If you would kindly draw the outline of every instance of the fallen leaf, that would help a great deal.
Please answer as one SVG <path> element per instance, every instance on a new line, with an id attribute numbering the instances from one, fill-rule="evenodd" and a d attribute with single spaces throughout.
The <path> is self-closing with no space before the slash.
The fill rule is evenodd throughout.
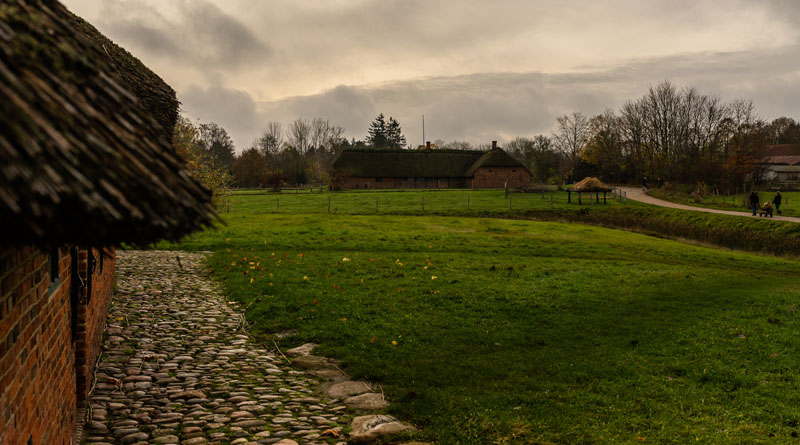
<path id="1" fill-rule="evenodd" d="M 337 431 L 333 429 L 328 429 L 319 434 L 321 435 L 319 436 L 327 436 L 336 437 L 340 437 L 340 433 Z"/>
<path id="2" fill-rule="evenodd" d="M 370 343 L 374 343 L 378 340 L 378 336 L 374 336 L 370 341 Z"/>

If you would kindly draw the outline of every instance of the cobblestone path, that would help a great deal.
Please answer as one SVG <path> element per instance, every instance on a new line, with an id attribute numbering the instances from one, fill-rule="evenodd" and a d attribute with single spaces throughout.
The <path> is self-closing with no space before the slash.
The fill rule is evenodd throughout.
<path id="1" fill-rule="evenodd" d="M 225 301 L 218 286 L 199 272 L 204 254 L 155 251 L 117 251 L 117 293 L 109 310 L 108 329 L 90 403 L 90 420 L 85 427 L 85 443 L 229 444 L 316 444 L 326 443 L 336 437 L 347 419 L 346 406 L 338 401 L 330 401 L 315 390 L 316 381 L 286 365 L 282 358 L 253 343 L 241 327 L 240 308 Z"/>

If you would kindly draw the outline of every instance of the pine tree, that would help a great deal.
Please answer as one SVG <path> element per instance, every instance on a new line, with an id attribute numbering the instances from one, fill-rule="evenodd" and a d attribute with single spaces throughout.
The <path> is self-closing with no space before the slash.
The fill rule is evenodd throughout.
<path id="1" fill-rule="evenodd" d="M 405 137 L 403 136 L 401 128 L 399 124 L 394 118 L 390 116 L 389 121 L 387 127 L 386 134 L 387 144 L 389 148 L 396 149 L 400 149 L 404 148 L 407 142 Z"/>
<path id="2" fill-rule="evenodd" d="M 406 143 L 406 139 L 403 135 L 400 125 L 394 118 L 390 116 L 387 122 L 383 113 L 380 113 L 370 125 L 366 142 L 375 149 L 401 149 L 405 147 Z"/>
<path id="3" fill-rule="evenodd" d="M 374 148 L 377 149 L 383 149 L 388 148 L 387 132 L 387 128 L 384 115 L 381 112 L 370 125 L 366 142 Z"/>

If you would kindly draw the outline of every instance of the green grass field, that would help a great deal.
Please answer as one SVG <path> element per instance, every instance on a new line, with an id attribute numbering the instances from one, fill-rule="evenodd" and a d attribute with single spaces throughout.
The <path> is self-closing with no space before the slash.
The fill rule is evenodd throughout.
<path id="1" fill-rule="evenodd" d="M 484 218 L 424 216 L 327 214 L 327 210 L 276 214 L 262 210 L 263 200 L 248 197 L 234 205 L 223 227 L 194 235 L 175 248 L 215 250 L 209 265 L 234 298 L 248 306 L 247 317 L 261 336 L 296 328 L 298 335 L 279 341 L 283 349 L 308 341 L 321 344 L 319 353 L 339 358 L 351 375 L 380 383 L 392 403 L 388 411 L 422 427 L 421 437 L 445 444 L 642 442 L 695 443 L 790 442 L 800 429 L 799 359 L 800 343 L 798 260 L 698 247 L 627 232 L 583 225 Z M 332 199 L 361 204 L 357 194 L 332 194 Z M 294 205 L 317 209 L 319 202 L 305 203 L 298 198 Z M 457 204 L 461 197 L 446 197 Z"/>
<path id="2" fill-rule="evenodd" d="M 328 213 L 328 204 L 330 199 L 330 212 L 338 214 L 401 213 L 422 213 L 461 212 L 502 213 L 511 210 L 516 212 L 534 209 L 561 209 L 578 207 L 578 198 L 576 194 L 572 194 L 573 203 L 568 203 L 568 192 L 558 191 L 534 193 L 509 193 L 507 198 L 503 190 L 442 190 L 420 190 L 398 191 L 393 190 L 332 192 L 302 190 L 298 192 L 288 190 L 278 193 L 250 190 L 235 191 L 231 195 L 231 204 L 237 214 L 288 213 Z M 611 206 L 622 205 L 615 200 L 613 195 L 609 193 L 603 205 L 603 195 L 599 194 L 599 204 L 594 196 L 582 195 L 582 204 L 588 207 Z M 638 205 L 629 200 L 627 205 Z"/>

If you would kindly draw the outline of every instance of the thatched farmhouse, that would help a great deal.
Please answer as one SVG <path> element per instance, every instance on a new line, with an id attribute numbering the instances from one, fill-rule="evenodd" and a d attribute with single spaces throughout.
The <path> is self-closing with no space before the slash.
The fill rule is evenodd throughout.
<path id="1" fill-rule="evenodd" d="M 341 187 L 351 189 L 365 188 L 376 189 L 428 188 L 500 188 L 504 187 L 525 188 L 529 186 L 531 181 L 531 173 L 525 166 L 496 145 L 493 140 L 493 149 L 489 151 L 451 150 L 344 150 L 333 164 L 334 170 L 343 177 Z"/>
<path id="2" fill-rule="evenodd" d="M 789 185 L 800 183 L 800 145 L 792 144 L 768 145 L 756 153 L 757 170 L 761 181 L 780 183 Z"/>
<path id="3" fill-rule="evenodd" d="M 0 9 L 0 444 L 72 444 L 81 407 L 87 398 L 113 285 L 116 247 L 119 243 L 146 244 L 163 238 L 176 239 L 213 221 L 208 191 L 191 178 L 171 146 L 171 132 L 177 116 L 177 101 L 173 90 L 132 56 L 53 0 L 4 0 Z"/>

